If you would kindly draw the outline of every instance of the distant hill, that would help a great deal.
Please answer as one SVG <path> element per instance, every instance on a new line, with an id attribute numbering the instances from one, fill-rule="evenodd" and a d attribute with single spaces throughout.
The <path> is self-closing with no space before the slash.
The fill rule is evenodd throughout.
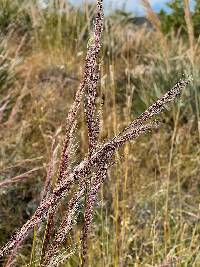
<path id="1" fill-rule="evenodd" d="M 133 23 L 135 26 L 142 27 L 153 28 L 153 26 L 151 22 L 145 17 L 143 16 L 138 17 L 130 18 L 129 22 Z"/>

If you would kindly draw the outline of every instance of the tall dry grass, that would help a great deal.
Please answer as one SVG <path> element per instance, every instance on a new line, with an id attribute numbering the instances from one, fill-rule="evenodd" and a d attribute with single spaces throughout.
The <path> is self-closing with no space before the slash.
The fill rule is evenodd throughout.
<path id="1" fill-rule="evenodd" d="M 43 222 L 40 227 L 35 224 L 31 258 L 30 260 L 30 238 L 20 247 L 13 264 L 36 266 L 40 264 L 42 254 L 43 259 L 52 253 L 51 263 L 67 260 L 62 266 L 76 266 L 85 258 L 88 266 L 151 266 L 172 264 L 198 266 L 199 259 L 198 244 L 198 165 L 199 153 L 198 148 L 196 107 L 193 94 L 198 92 L 198 85 L 183 95 L 184 100 L 175 105 L 171 112 L 164 112 L 162 118 L 166 121 L 166 125 L 154 134 L 142 137 L 133 146 L 126 143 L 114 156 L 115 167 L 109 169 L 106 180 L 101 179 L 101 189 L 97 177 L 107 171 L 99 169 L 96 176 L 76 185 L 56 212 L 57 216 L 48 227 L 52 234 L 48 238 L 48 229 Z M 67 52 L 60 44 L 55 50 L 55 44 L 46 47 L 41 38 L 36 41 L 41 42 L 40 53 L 33 51 L 21 66 L 20 73 L 26 76 L 31 65 L 28 81 L 20 80 L 15 85 L 17 96 L 12 95 L 10 99 L 10 110 L 19 95 L 23 93 L 20 104 L 13 117 L 12 123 L 3 125 L 1 146 L 2 166 L 19 165 L 15 168 L 2 172 L 3 177 L 8 176 L 13 177 L 30 169 L 42 165 L 47 168 L 46 163 L 50 154 L 55 163 L 60 161 L 56 153 L 61 149 L 51 144 L 54 134 L 64 118 L 66 104 L 72 103 L 77 82 L 69 77 L 80 76 L 77 70 L 84 52 L 73 47 L 77 53 Z M 132 32 L 127 25 L 127 31 L 110 19 L 106 25 L 104 36 L 105 62 L 101 69 L 101 81 L 96 94 L 104 98 L 103 115 L 96 113 L 98 119 L 102 115 L 101 140 L 106 139 L 102 148 L 105 153 L 110 138 L 123 131 L 125 127 L 169 87 L 174 80 L 184 72 L 189 73 L 191 69 L 191 63 L 188 52 L 189 46 L 173 35 L 167 42 L 168 52 L 167 60 L 170 65 L 170 72 L 166 72 L 166 66 L 162 51 L 158 51 L 159 35 L 155 32 L 149 32 L 144 36 L 145 29 Z M 80 105 L 80 115 L 77 119 L 76 133 L 73 137 L 80 142 L 75 141 L 75 145 L 70 172 L 75 168 L 88 153 L 88 139 L 84 108 L 88 103 L 86 98 L 84 105 Z M 18 197 L 29 190 L 25 189 L 32 187 L 32 198 L 36 197 L 39 205 L 41 189 L 41 179 L 44 175 L 44 171 L 38 171 L 38 176 L 3 192 L 2 202 L 9 198 L 13 199 L 13 190 Z M 80 256 L 81 246 L 80 240 L 84 240 L 88 234 L 88 228 L 91 223 L 93 207 L 88 204 L 95 201 L 97 204 L 89 240 L 89 250 L 86 257 L 84 252 Z M 3 218 L 11 218 L 12 211 L 4 204 Z M 98 190 L 102 190 L 100 196 L 101 201 L 93 200 Z M 8 230 L 10 234 L 20 226 L 14 225 Z M 61 76 L 52 79 L 48 77 L 58 72 Z M 29 164 L 23 163 L 23 158 L 32 158 Z M 63 66 L 68 76 L 62 79 Z M 64 242 L 57 251 L 58 243 L 66 237 Z M 88 207 L 85 212 L 87 219 L 84 224 L 84 206 Z M 70 212 L 65 217 L 66 203 Z M 56 189 L 56 178 L 55 174 L 52 182 Z M 50 244 L 50 254 L 46 246 L 44 241 Z M 74 223 L 69 235 L 64 235 Z M 101 101 L 97 99 L 97 107 L 101 107 Z M 61 144 L 61 133 L 56 138 Z M 123 139 L 120 135 L 113 142 Z M 47 50 L 50 55 L 48 59 L 45 54 Z M 48 189 L 48 178 L 44 187 Z M 49 192 L 46 199 L 52 198 Z M 21 91 L 21 82 L 25 89 Z M 104 158 L 111 156 L 107 152 Z M 2 243 L 9 239 L 7 235 Z M 75 204 L 82 197 L 80 204 Z M 85 253 L 88 245 L 84 244 Z M 69 60 L 64 66 L 65 58 Z M 20 224 L 24 221 L 22 214 Z M 198 76 L 193 72 L 196 81 Z M 199 59 L 196 55 L 196 65 Z M 79 143 L 82 148 L 76 148 Z M 147 128 L 138 128 L 143 131 Z M 54 213 L 53 208 L 49 215 Z M 85 230 L 81 233 L 83 225 Z M 51 175 L 52 168 L 48 171 Z M 125 138 L 129 136 L 127 131 Z M 43 158 L 38 159 L 42 154 Z"/>

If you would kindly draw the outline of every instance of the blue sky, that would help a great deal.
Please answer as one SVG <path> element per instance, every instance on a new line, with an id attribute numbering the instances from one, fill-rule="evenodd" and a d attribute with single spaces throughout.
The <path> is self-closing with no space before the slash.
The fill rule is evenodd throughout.
<path id="1" fill-rule="evenodd" d="M 105 8 L 107 12 L 110 6 L 113 8 L 119 8 L 125 5 L 126 9 L 126 10 L 134 12 L 140 14 L 144 12 L 142 7 L 140 3 L 141 3 L 140 0 L 105 0 Z M 166 3 L 170 1 L 168 0 L 150 0 L 150 2 L 154 10 L 158 11 L 162 8 L 164 8 Z M 70 0 L 71 3 L 75 4 L 79 4 L 84 3 L 85 0 Z M 88 2 L 94 2 L 94 0 L 87 0 Z"/>
<path id="2" fill-rule="evenodd" d="M 125 3 L 126 10 L 131 11 L 135 13 L 140 14 L 144 13 L 144 9 L 142 8 L 140 0 L 105 0 L 105 8 L 107 13 L 110 8 L 108 7 L 111 6 L 113 7 L 111 8 L 119 8 L 123 6 Z M 166 3 L 171 1 L 169 0 L 150 0 L 151 5 L 155 11 L 158 11 L 163 8 L 164 9 L 166 9 Z M 70 0 L 71 3 L 76 4 L 80 4 L 85 2 L 83 1 L 94 2 L 94 0 L 93 0 Z M 194 2 L 194 0 L 189 1 L 192 2 Z"/>

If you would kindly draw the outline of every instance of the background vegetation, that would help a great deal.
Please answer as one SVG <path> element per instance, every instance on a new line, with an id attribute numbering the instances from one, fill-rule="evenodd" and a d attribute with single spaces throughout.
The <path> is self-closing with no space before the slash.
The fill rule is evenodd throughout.
<path id="1" fill-rule="evenodd" d="M 154 14 L 146 1 L 142 1 L 146 8 L 147 15 L 154 28 L 135 27 L 132 23 L 132 15 L 125 12 L 117 12 L 106 17 L 103 46 L 101 84 L 98 94 L 104 99 L 102 140 L 111 137 L 126 125 L 179 79 L 183 73 L 193 75 L 194 82 L 173 107 L 161 116 L 164 124 L 160 131 L 141 138 L 136 143 L 126 146 L 118 155 L 105 185 L 101 190 L 96 209 L 92 232 L 90 236 L 89 265 L 93 267 L 124 266 L 185 266 L 200 267 L 200 197 L 199 161 L 200 157 L 200 110 L 200 75 L 199 66 L 200 62 L 199 31 L 199 0 L 192 14 L 188 10 L 187 1 L 171 1 L 172 13 L 169 15 L 162 12 L 158 15 Z M 0 191 L 0 244 L 3 245 L 9 238 L 31 215 L 39 204 L 50 152 L 52 138 L 59 127 L 64 124 L 66 114 L 73 100 L 79 82 L 94 14 L 94 6 L 85 5 L 82 9 L 75 8 L 61 0 L 46 1 L 44 7 L 36 1 L 10 0 L 0 0 Z M 36 266 L 31 261 L 32 239 L 29 238 L 18 254 L 14 266 Z M 86 139 L 87 135 L 84 118 L 80 116 L 78 125 L 81 150 L 77 150 L 77 158 L 86 152 Z M 79 236 L 82 223 L 82 215 L 80 207 L 80 215 L 77 219 L 77 226 L 71 234 L 72 241 Z M 65 266 L 78 266 L 80 254 L 76 252 Z M 62 131 L 58 137 L 58 156 L 63 135 Z M 0 259 L 0 265 L 4 266 L 5 262 Z"/>

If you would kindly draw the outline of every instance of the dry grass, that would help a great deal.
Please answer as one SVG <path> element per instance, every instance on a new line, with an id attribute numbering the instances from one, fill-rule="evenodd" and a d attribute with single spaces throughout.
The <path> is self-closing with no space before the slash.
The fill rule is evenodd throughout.
<path id="1" fill-rule="evenodd" d="M 183 72 L 187 74 L 193 72 L 194 81 L 193 86 L 186 90 L 181 99 L 169 112 L 165 111 L 162 117 L 166 124 L 157 133 L 140 137 L 139 141 L 131 145 L 127 143 L 114 156 L 114 165 L 108 172 L 104 185 L 94 184 L 92 193 L 96 195 L 95 188 L 101 191 L 97 199 L 92 227 L 88 241 L 87 266 L 199 266 L 200 259 L 199 250 L 199 147 L 198 123 L 199 85 L 199 76 L 198 65 L 200 60 L 198 43 L 193 50 L 195 61 L 191 64 L 191 44 L 172 34 L 168 39 L 164 36 L 168 54 L 163 58 L 163 50 L 157 51 L 158 44 L 162 42 L 160 33 L 156 31 L 144 34 L 145 29 L 133 30 L 129 24 L 126 29 L 110 19 L 106 19 L 104 38 L 103 62 L 101 62 L 101 80 L 97 92 L 97 107 L 101 107 L 101 98 L 104 98 L 102 121 L 100 140 L 108 144 L 110 139 L 123 129 L 171 86 Z M 16 177 L 42 166 L 36 175 L 6 189 L 1 189 L 1 202 L 0 241 L 3 246 L 14 231 L 20 228 L 34 212 L 41 199 L 41 186 L 44 182 L 46 163 L 51 155 L 52 162 L 58 167 L 61 142 L 65 132 L 56 133 L 73 101 L 80 76 L 80 69 L 86 49 L 85 37 L 83 33 L 79 48 L 72 45 L 66 48 L 63 44 L 57 45 L 48 40 L 48 46 L 35 29 L 34 35 L 37 39 L 27 53 L 21 37 L 16 38 L 16 48 L 22 43 L 18 56 L 23 57 L 23 63 L 12 70 L 12 76 L 16 70 L 18 76 L 12 87 L 2 93 L 5 99 L 1 106 L 8 101 L 7 107 L 3 108 L 1 128 L 1 179 Z M 84 227 L 84 205 L 92 201 L 88 190 L 91 186 L 83 182 L 75 186 L 64 202 L 59 207 L 52 229 L 57 229 L 57 236 L 66 241 L 59 247 L 59 253 L 51 259 L 61 261 L 71 258 L 60 266 L 77 266 L 83 257 L 79 252 L 82 226 L 87 233 L 87 225 L 91 223 L 91 210 L 87 209 L 85 216 L 89 215 Z M 30 237 L 18 251 L 12 266 L 38 266 L 40 257 L 37 252 L 42 248 L 45 255 L 44 236 L 46 222 L 40 226 L 35 225 L 34 230 L 33 245 Z M 84 107 L 80 104 L 80 114 L 77 118 L 74 153 L 72 160 L 72 169 L 81 162 L 88 150 L 88 141 Z M 13 51 L 7 42 L 7 49 L 9 56 L 15 58 Z M 77 214 L 73 223 L 73 227 L 70 231 L 71 217 L 76 210 Z M 43 199 L 48 193 L 48 180 L 47 178 Z M 74 43 L 74 35 L 68 37 L 67 43 Z M 47 242 L 56 245 L 53 234 Z M 66 216 L 66 202 L 71 213 Z M 85 28 L 81 29 L 77 27 L 77 32 L 86 32 Z M 78 13 L 71 23 L 75 26 Z M 56 174 L 51 183 L 56 186 Z M 84 195 L 78 206 L 74 205 Z M 87 23 L 91 15 L 87 13 Z M 51 146 L 52 140 L 55 140 L 55 145 Z M 49 173 L 54 172 L 50 167 Z M 86 185 L 87 191 L 83 192 Z M 12 261 L 10 257 L 8 264 Z"/>

